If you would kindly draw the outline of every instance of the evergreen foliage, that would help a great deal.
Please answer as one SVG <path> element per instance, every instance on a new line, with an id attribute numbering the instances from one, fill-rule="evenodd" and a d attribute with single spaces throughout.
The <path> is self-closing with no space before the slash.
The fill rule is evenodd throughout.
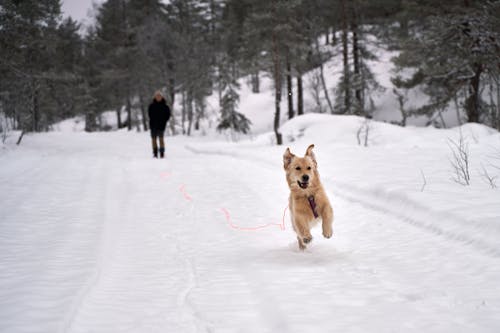
<path id="1" fill-rule="evenodd" d="M 500 49 L 500 2 L 484 2 L 463 6 L 453 6 L 438 15 L 429 15 L 421 26 L 417 27 L 403 46 L 403 53 L 394 61 L 402 71 L 412 68 L 414 73 L 409 78 L 405 78 L 401 75 L 394 77 L 393 82 L 398 88 L 409 89 L 419 87 L 429 96 L 429 102 L 416 110 L 412 113 L 426 115 L 431 119 L 437 114 L 457 101 L 460 108 L 464 110 L 467 122 L 482 122 L 496 127 L 497 117 L 491 111 L 496 107 L 484 100 L 482 92 L 490 86 L 498 86 L 500 63 L 499 53 Z"/>
<path id="2" fill-rule="evenodd" d="M 308 71 L 319 68 L 314 92 L 318 111 L 325 110 L 320 99 L 326 100 L 330 112 L 371 117 L 374 105 L 370 97 L 381 89 L 370 67 L 375 55 L 370 52 L 374 34 L 387 49 L 401 51 L 394 61 L 398 71 L 392 79 L 395 86 L 394 95 L 403 118 L 402 125 L 412 116 L 427 116 L 431 125 L 444 110 L 456 108 L 466 121 L 484 123 L 500 129 L 500 0 L 443 0 L 438 3 L 430 0 L 381 0 L 376 2 L 365 0 L 170 0 L 108 0 L 97 6 L 94 24 L 85 30 L 71 18 L 62 19 L 60 0 L 0 0 L 0 110 L 14 127 L 23 131 L 45 131 L 56 121 L 77 115 L 85 116 L 87 131 L 102 130 L 100 115 L 109 109 L 116 112 L 118 126 L 147 131 L 147 108 L 156 89 L 163 89 L 173 112 L 169 128 L 173 134 L 180 132 L 189 135 L 200 128 L 203 119 L 215 116 L 206 107 L 206 98 L 214 92 L 219 94 L 218 129 L 248 134 L 251 123 L 239 111 L 239 81 L 246 76 L 254 94 L 260 92 L 260 78 L 267 73 L 274 81 L 275 112 L 269 111 L 269 120 L 273 121 L 277 144 L 281 143 L 280 122 L 282 112 L 287 112 L 288 119 L 304 112 L 302 76 Z M 405 107 L 406 95 L 413 89 L 420 89 L 429 99 L 418 108 Z M 342 76 L 332 99 L 324 77 L 340 71 Z M 332 68 L 323 65 L 337 52 L 344 58 Z M 282 97 L 286 97 L 287 111 L 281 109 Z"/>

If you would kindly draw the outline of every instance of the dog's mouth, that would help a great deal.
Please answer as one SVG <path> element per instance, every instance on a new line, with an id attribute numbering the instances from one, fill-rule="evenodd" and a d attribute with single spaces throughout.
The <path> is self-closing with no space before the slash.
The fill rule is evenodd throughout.
<path id="1" fill-rule="evenodd" d="M 298 184 L 300 188 L 305 189 L 308 187 L 309 183 L 310 182 L 303 182 L 297 181 Z"/>

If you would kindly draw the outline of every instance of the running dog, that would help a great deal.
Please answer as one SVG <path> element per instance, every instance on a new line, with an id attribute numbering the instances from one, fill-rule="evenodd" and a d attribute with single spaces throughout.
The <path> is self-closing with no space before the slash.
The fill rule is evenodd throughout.
<path id="1" fill-rule="evenodd" d="M 288 147 L 283 156 L 284 167 L 286 174 L 286 179 L 290 189 L 289 206 L 291 214 L 291 220 L 293 228 L 296 233 L 299 247 L 302 250 L 306 249 L 306 245 L 312 241 L 310 229 L 314 226 L 321 220 L 323 235 L 326 239 L 332 237 L 333 210 L 320 180 L 317 168 L 317 162 L 313 151 L 314 145 L 310 145 L 307 149 L 306 153 L 304 157 L 298 157 L 291 153 Z"/>

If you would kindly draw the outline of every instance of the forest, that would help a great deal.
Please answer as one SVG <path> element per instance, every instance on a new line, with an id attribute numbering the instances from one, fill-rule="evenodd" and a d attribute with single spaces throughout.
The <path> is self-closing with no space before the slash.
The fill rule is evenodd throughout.
<path id="1" fill-rule="evenodd" d="M 272 78 L 274 109 L 266 111 L 273 126 L 277 144 L 281 144 L 280 121 L 283 114 L 289 118 L 309 112 L 354 115 L 371 118 L 374 108 L 369 95 L 381 88 L 368 63 L 376 57 L 367 45 L 373 41 L 398 54 L 392 61 L 397 69 L 391 78 L 400 108 L 392 111 L 402 114 L 399 125 L 405 126 L 409 118 L 425 115 L 433 120 L 449 107 L 462 115 L 463 121 L 481 123 L 500 130 L 500 1 L 444 0 L 438 2 L 429 0 L 170 0 L 108 0 L 96 6 L 93 24 L 84 28 L 70 17 L 62 17 L 60 0 L 0 0 L 0 110 L 2 131 L 18 130 L 23 133 L 49 131 L 55 122 L 81 115 L 85 120 L 85 130 L 89 132 L 107 130 L 100 120 L 102 112 L 113 110 L 119 128 L 148 131 L 147 108 L 154 91 L 160 88 L 165 91 L 175 114 L 169 124 L 171 135 L 190 135 L 200 129 L 200 122 L 207 117 L 206 98 L 215 93 L 218 99 L 217 129 L 247 133 L 251 131 L 251 122 L 238 109 L 240 85 L 244 77 L 255 94 L 261 93 L 261 81 L 264 76 Z M 313 69 L 319 70 L 317 86 L 326 107 L 319 110 L 305 110 L 303 75 Z M 339 50 L 340 60 L 335 66 L 342 76 L 333 90 L 324 83 L 329 71 L 323 65 L 334 56 L 333 50 Z M 419 88 L 427 97 L 425 103 L 417 108 L 406 105 L 406 91 Z"/>

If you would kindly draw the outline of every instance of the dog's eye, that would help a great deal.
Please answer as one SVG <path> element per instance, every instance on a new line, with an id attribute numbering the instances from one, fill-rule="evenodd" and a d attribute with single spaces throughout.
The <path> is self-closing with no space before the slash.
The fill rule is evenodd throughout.
<path id="1" fill-rule="evenodd" d="M 294 169 L 298 170 L 301 170 L 301 167 L 298 166 Z"/>
<path id="2" fill-rule="evenodd" d="M 311 169 L 310 165 L 307 169 L 307 170 L 311 170 Z"/>

